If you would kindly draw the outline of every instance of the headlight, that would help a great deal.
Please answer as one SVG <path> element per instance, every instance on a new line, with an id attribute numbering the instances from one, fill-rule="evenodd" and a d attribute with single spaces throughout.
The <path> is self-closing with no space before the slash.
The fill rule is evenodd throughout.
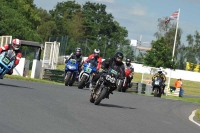
<path id="1" fill-rule="evenodd" d="M 68 65 L 67 67 L 70 69 L 77 69 L 75 68 L 77 67 L 73 66 Z"/>

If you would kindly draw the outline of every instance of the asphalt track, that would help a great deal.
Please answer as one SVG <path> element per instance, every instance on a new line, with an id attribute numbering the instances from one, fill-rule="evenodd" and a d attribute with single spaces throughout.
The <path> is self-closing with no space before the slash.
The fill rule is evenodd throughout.
<path id="1" fill-rule="evenodd" d="M 200 133 L 200 127 L 191 122 L 188 118 L 194 109 L 200 108 L 200 104 L 189 103 L 185 102 L 144 96 L 132 94 L 116 92 L 107 99 L 103 100 L 99 106 L 97 106 L 89 102 L 90 91 L 85 89 L 81 90 L 75 87 L 70 87 L 32 82 L 7 79 L 0 80 L 0 133 Z"/>

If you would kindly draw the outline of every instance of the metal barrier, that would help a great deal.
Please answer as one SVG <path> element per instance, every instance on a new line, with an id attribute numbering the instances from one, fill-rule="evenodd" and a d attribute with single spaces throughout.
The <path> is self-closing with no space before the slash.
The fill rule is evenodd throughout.
<path id="1" fill-rule="evenodd" d="M 44 69 L 43 75 L 42 79 L 47 80 L 54 81 L 55 82 L 64 83 L 64 71 L 60 70 L 50 69 Z"/>

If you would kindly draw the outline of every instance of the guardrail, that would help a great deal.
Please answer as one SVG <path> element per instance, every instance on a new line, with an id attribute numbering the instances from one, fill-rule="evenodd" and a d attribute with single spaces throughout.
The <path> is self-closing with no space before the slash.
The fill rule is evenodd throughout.
<path id="1" fill-rule="evenodd" d="M 64 71 L 60 70 L 50 69 L 44 69 L 43 75 L 42 79 L 47 80 L 53 81 L 55 82 L 64 83 Z M 132 82 L 132 87 L 127 90 L 129 92 L 134 92 L 140 94 L 148 94 L 148 95 L 152 94 L 152 85 L 150 84 L 146 84 L 138 82 Z M 164 92 L 168 94 L 166 95 L 179 96 L 179 93 L 178 95 L 175 91 L 175 93 L 171 93 L 167 90 L 168 91 Z"/>
<path id="2" fill-rule="evenodd" d="M 54 81 L 55 82 L 64 83 L 64 71 L 60 70 L 50 69 L 44 69 L 43 75 L 42 79 L 47 80 Z"/>

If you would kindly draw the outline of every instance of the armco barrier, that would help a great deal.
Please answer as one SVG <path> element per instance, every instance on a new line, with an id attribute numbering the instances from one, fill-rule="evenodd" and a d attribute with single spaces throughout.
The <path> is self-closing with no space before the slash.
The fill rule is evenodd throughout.
<path id="1" fill-rule="evenodd" d="M 50 69 L 44 69 L 43 78 L 41 79 L 53 81 L 55 82 L 64 83 L 64 71 L 60 70 Z M 134 92 L 140 94 L 148 94 L 148 95 L 152 94 L 152 87 L 151 85 L 138 82 L 132 82 L 132 87 L 127 90 L 129 92 Z M 169 94 L 167 90 L 167 95 L 179 96 L 175 93 L 171 94 L 171 93 Z"/>
<path id="2" fill-rule="evenodd" d="M 60 70 L 50 69 L 44 69 L 44 71 L 42 79 L 47 80 L 54 81 L 55 82 L 64 83 L 64 71 Z"/>

